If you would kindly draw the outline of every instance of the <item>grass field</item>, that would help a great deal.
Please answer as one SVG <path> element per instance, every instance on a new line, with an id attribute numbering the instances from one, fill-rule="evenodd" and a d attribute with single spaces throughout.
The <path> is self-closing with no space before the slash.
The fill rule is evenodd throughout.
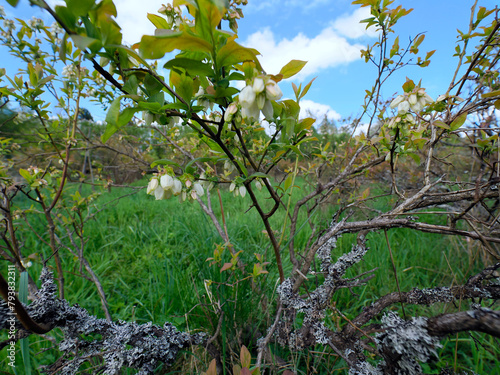
<path id="1" fill-rule="evenodd" d="M 246 212 L 251 203 L 249 197 L 235 199 L 229 192 L 221 192 L 230 240 L 236 251 L 242 250 L 241 259 L 249 272 L 256 260 L 254 253 L 263 254 L 271 263 L 268 267 L 269 273 L 254 284 L 240 272 L 220 272 L 220 265 L 210 265 L 206 258 L 212 257 L 215 246 L 222 241 L 207 216 L 203 214 L 196 202 L 179 204 L 177 199 L 156 201 L 142 190 L 117 201 L 114 199 L 128 192 L 114 188 L 112 192 L 101 197 L 96 203 L 115 202 L 85 225 L 85 233 L 88 239 L 85 249 L 86 257 L 99 277 L 106 293 L 113 318 L 142 323 L 150 321 L 160 325 L 167 321 L 173 322 L 180 330 L 215 332 L 218 320 L 210 300 L 219 302 L 225 315 L 218 343 L 227 362 L 234 360 L 242 343 L 254 351 L 256 338 L 263 333 L 273 318 L 278 275 L 264 229 L 254 209 Z M 395 258 L 401 290 L 407 291 L 414 287 L 425 288 L 462 283 L 483 265 L 478 249 L 464 240 L 400 229 L 387 232 Z M 362 308 L 378 297 L 397 290 L 385 236 L 382 232 L 369 234 L 368 241 L 370 250 L 361 263 L 348 272 L 352 276 L 376 268 L 375 277 L 365 286 L 352 291 L 344 289 L 337 293 L 332 303 L 349 319 L 355 317 Z M 439 361 L 424 365 L 426 373 L 439 373 L 438 369 L 447 366 L 461 370 L 470 370 L 480 374 L 500 373 L 500 354 L 498 340 L 476 333 L 448 337 L 442 341 L 443 347 L 438 350 Z M 344 362 L 323 347 L 294 354 L 273 344 L 272 351 L 294 367 L 288 368 L 298 374 L 313 374 L 346 373 Z M 80 263 L 66 252 L 62 255 L 66 271 L 66 295 L 71 304 L 77 303 L 99 317 L 104 317 L 94 283 L 77 276 Z M 58 353 L 47 339 L 33 335 L 29 339 L 32 373 L 37 373 L 40 365 L 52 363 L 58 358 Z M 178 364 L 170 369 L 159 369 L 157 373 L 200 373 L 208 367 L 209 358 L 200 348 L 183 354 Z M 470 308 L 465 300 L 460 306 L 440 304 L 426 308 L 406 306 L 406 313 L 436 314 Z M 24 238 L 24 248 L 46 253 L 35 236 L 26 231 Z M 334 255 L 338 256 L 350 249 L 356 236 L 346 235 L 341 237 Z M 304 248 L 310 231 L 309 225 L 304 225 L 296 238 L 296 249 Z M 335 208 L 315 212 L 315 220 L 328 223 Z M 333 327 L 346 324 L 343 318 L 333 313 L 326 320 Z M 19 352 L 16 358 L 17 374 L 27 373 Z M 36 279 L 40 271 L 40 265 L 35 263 L 30 269 L 31 276 Z M 215 190 L 212 195 L 215 212 L 221 213 Z M 272 221 L 279 229 L 284 217 L 281 212 Z M 6 368 L 5 350 L 0 353 L 0 368 Z M 285 276 L 291 267 L 284 250 Z M 223 256 L 223 262 L 230 259 L 227 249 Z M 213 282 L 209 288 L 205 286 L 205 279 Z M 43 225 L 36 230 L 44 232 Z M 402 310 L 398 305 L 393 310 Z M 61 336 L 57 331 L 52 336 Z M 86 373 L 93 373 L 90 367 Z"/>

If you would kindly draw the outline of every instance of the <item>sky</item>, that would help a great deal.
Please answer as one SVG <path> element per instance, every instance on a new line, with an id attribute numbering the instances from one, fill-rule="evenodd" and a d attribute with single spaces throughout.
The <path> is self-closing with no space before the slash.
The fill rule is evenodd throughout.
<path id="1" fill-rule="evenodd" d="M 309 92 L 301 102 L 303 116 L 308 110 L 320 119 L 325 115 L 331 120 L 338 121 L 360 114 L 366 89 L 371 88 L 376 78 L 376 67 L 361 60 L 360 50 L 377 40 L 377 33 L 358 22 L 369 16 L 368 10 L 352 4 L 350 0 L 248 0 L 248 5 L 243 7 L 244 18 L 239 21 L 239 43 L 256 49 L 261 53 L 260 60 L 267 73 L 276 74 L 288 61 L 295 59 L 309 61 L 297 76 L 279 83 L 285 97 L 293 97 L 291 82 L 306 85 L 311 79 L 316 78 Z M 409 67 L 395 74 L 384 86 L 382 94 L 386 100 L 402 92 L 401 87 L 407 76 L 417 82 L 422 79 L 422 85 L 434 99 L 446 92 L 457 65 L 457 60 L 453 55 L 457 39 L 457 29 L 467 30 L 470 18 L 470 11 L 473 1 L 461 0 L 396 0 L 394 4 L 415 10 L 401 20 L 395 28 L 402 46 L 418 33 L 425 33 L 426 37 L 420 47 L 421 55 L 430 50 L 436 50 L 428 68 Z M 125 42 L 132 44 L 140 40 L 141 35 L 154 33 L 154 27 L 146 17 L 147 13 L 155 13 L 167 0 L 114 0 L 118 10 L 117 22 L 122 28 Z M 30 7 L 27 0 L 21 0 L 17 8 L 10 7 L 4 0 L 0 0 L 8 16 L 26 19 L 36 16 L 51 24 L 50 16 L 35 7 Z M 4 57 L 0 65 L 11 73 L 15 71 L 15 64 L 11 59 L 5 58 L 7 51 L 0 47 L 0 52 Z M 477 5 L 492 8 L 497 4 L 495 0 L 479 0 Z M 92 110 L 95 119 L 102 120 L 106 115 L 96 108 Z M 58 0 L 52 0 L 48 2 L 53 4 Z"/>

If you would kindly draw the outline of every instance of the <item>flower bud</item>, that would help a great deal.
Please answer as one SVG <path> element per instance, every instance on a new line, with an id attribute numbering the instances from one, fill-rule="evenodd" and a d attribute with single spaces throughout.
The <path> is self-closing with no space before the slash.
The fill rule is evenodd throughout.
<path id="1" fill-rule="evenodd" d="M 252 88 L 256 95 L 264 91 L 265 87 L 264 80 L 261 78 L 256 78 L 255 77 Z"/>
<path id="2" fill-rule="evenodd" d="M 269 80 L 269 81 L 266 85 L 266 95 L 269 100 L 279 100 L 282 96 L 283 94 L 281 90 L 277 84 L 274 80 Z"/>

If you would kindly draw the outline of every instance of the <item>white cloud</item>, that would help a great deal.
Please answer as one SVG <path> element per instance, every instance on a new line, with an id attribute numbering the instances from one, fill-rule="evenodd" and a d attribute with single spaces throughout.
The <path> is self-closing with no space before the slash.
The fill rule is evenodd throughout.
<path id="1" fill-rule="evenodd" d="M 261 54 L 259 58 L 263 66 L 267 73 L 277 74 L 286 63 L 293 59 L 303 60 L 307 60 L 308 62 L 301 72 L 295 77 L 300 81 L 311 75 L 316 73 L 320 70 L 352 62 L 360 58 L 360 49 L 365 46 L 357 44 L 350 44 L 347 40 L 336 33 L 332 26 L 322 29 L 320 34 L 313 38 L 309 38 L 301 33 L 290 39 L 285 38 L 276 42 L 273 32 L 268 28 L 250 35 L 243 44 L 247 46 L 257 48 Z"/>
<path id="2" fill-rule="evenodd" d="M 157 0 L 141 0 L 139 4 L 136 0 L 120 0 L 115 2 L 117 7 L 117 23 L 122 27 L 123 41 L 127 44 L 132 44 L 140 41 L 141 37 L 144 35 L 154 35 L 155 26 L 147 19 L 147 13 L 157 14 L 158 9 L 161 7 L 161 2 Z M 164 1 L 165 4 L 172 1 Z"/>
<path id="3" fill-rule="evenodd" d="M 341 115 L 337 112 L 330 106 L 325 104 L 315 102 L 311 100 L 300 100 L 300 108 L 301 106 L 299 117 L 302 118 L 308 117 L 312 117 L 316 118 L 318 123 L 326 116 L 330 121 L 337 121 L 341 119 Z"/>
<path id="4" fill-rule="evenodd" d="M 372 26 L 367 31 L 365 23 L 360 23 L 361 20 L 365 19 L 370 17 L 370 11 L 368 7 L 358 9 L 351 14 L 345 14 L 343 15 L 333 22 L 333 29 L 341 35 L 349 38 L 356 39 L 362 37 L 376 37 L 378 34 Z"/>

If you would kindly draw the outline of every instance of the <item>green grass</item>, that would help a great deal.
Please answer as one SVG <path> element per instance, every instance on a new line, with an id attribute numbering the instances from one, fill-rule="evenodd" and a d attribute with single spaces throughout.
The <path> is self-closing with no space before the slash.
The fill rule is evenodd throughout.
<path id="1" fill-rule="evenodd" d="M 210 266 L 206 259 L 213 256 L 214 247 L 222 242 L 209 219 L 199 208 L 196 202 L 179 203 L 176 199 L 157 201 L 143 191 L 120 200 L 88 222 L 85 228 L 87 239 L 85 255 L 100 279 L 108 299 L 110 311 L 114 319 L 161 324 L 168 320 L 182 330 L 215 332 L 218 320 L 204 285 L 204 280 L 212 280 L 211 294 L 220 304 L 226 318 L 223 323 L 219 343 L 223 349 L 224 360 L 229 361 L 237 356 L 241 343 L 254 349 L 257 336 L 263 334 L 272 320 L 278 274 L 273 259 L 273 254 L 255 209 L 246 212 L 250 205 L 249 197 L 235 199 L 228 192 L 222 192 L 223 204 L 231 242 L 236 251 L 243 250 L 241 257 L 249 272 L 255 260 L 254 253 L 265 254 L 270 273 L 254 285 L 248 280 L 236 283 L 245 276 L 240 272 L 220 272 L 221 265 Z M 414 287 L 423 288 L 464 282 L 473 272 L 482 268 L 479 261 L 466 273 L 470 255 L 459 246 L 462 240 L 403 229 L 388 230 L 389 240 L 393 251 L 401 289 L 407 291 Z M 353 290 L 343 289 L 336 294 L 333 301 L 338 309 L 350 319 L 378 297 L 396 290 L 395 282 L 384 232 L 368 235 L 369 251 L 362 262 L 348 271 L 348 277 L 376 268 L 375 277 L 364 286 Z M 454 367 L 456 352 L 458 369 L 492 374 L 500 370 L 498 340 L 474 333 L 458 335 L 443 340 L 443 347 L 438 350 L 440 360 L 425 367 L 428 373 L 448 365 Z M 80 264 L 67 252 L 61 250 L 65 271 L 67 299 L 84 307 L 93 314 L 104 317 L 94 283 L 77 276 Z M 345 363 L 321 348 L 293 354 L 273 344 L 273 351 L 295 367 L 296 374 L 310 373 L 314 367 L 321 374 L 344 373 Z M 39 365 L 53 363 L 59 355 L 50 342 L 32 335 L 29 339 L 33 374 Z M 199 373 L 209 365 L 204 352 L 193 348 L 172 370 L 160 369 L 158 373 Z M 455 310 L 451 304 L 427 307 L 405 306 L 406 314 L 436 314 Z M 41 249 L 38 239 L 23 227 L 25 249 L 32 248 L 49 255 L 48 249 Z M 355 239 L 355 235 L 345 235 L 339 239 L 334 255 L 339 256 L 350 249 Z M 298 252 L 305 246 L 311 228 L 304 224 L 295 239 Z M 99 205 L 109 202 L 124 194 L 124 190 L 114 189 L 97 200 Z M 316 210 L 315 220 L 328 223 L 335 208 Z M 272 221 L 276 229 L 281 228 L 285 213 L 279 212 Z M 215 190 L 212 199 L 216 215 L 221 214 Z M 29 271 L 36 280 L 41 265 L 35 264 Z M 334 327 L 340 320 L 333 313 L 326 321 Z M 291 269 L 286 251 L 284 251 L 285 274 Z M 16 357 L 17 370 L 23 368 L 21 352 Z M 391 203 L 387 198 L 375 203 L 381 207 Z M 41 220 L 33 223 L 44 234 L 44 228 Z M 222 263 L 229 261 L 230 257 L 226 249 Z M 0 355 L 0 363 L 6 363 L 4 350 Z M 468 302 L 463 302 L 462 309 L 468 308 Z M 302 189 L 307 189 L 302 182 L 298 182 Z M 394 306 L 393 310 L 401 310 L 401 306 Z M 314 288 L 314 280 L 307 286 Z"/>

